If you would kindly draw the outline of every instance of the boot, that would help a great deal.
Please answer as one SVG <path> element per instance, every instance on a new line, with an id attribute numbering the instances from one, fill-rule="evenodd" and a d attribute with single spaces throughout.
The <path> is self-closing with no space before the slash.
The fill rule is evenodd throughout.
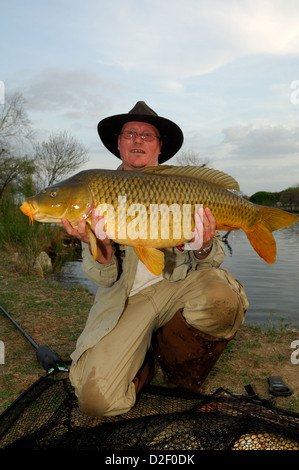
<path id="1" fill-rule="evenodd" d="M 179 310 L 170 321 L 156 331 L 153 336 L 152 345 L 162 369 L 167 375 L 170 381 L 176 385 L 198 393 L 200 393 L 200 388 L 214 365 L 218 359 L 228 343 L 234 337 L 227 339 L 219 339 L 199 331 L 187 323 L 182 314 L 182 310 Z"/>
<path id="2" fill-rule="evenodd" d="M 136 395 L 138 395 L 143 387 L 143 386 L 149 384 L 152 379 L 154 375 L 155 369 L 155 363 L 152 351 L 150 349 L 147 353 L 143 364 L 137 373 L 134 379 L 133 380 L 134 386 L 135 384 Z"/>

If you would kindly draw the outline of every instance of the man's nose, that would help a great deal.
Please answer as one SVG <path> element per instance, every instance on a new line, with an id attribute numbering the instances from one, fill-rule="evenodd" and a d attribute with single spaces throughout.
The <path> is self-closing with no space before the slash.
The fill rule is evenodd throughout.
<path id="1" fill-rule="evenodd" d="M 136 133 L 136 135 L 134 139 L 134 142 L 141 143 L 143 142 L 143 138 L 142 140 L 141 135 L 142 134 Z"/>

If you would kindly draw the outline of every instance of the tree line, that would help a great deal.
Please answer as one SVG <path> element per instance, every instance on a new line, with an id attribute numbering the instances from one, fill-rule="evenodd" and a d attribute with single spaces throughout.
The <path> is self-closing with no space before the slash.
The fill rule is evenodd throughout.
<path id="1" fill-rule="evenodd" d="M 262 191 L 257 192 L 250 197 L 249 200 L 254 203 L 269 206 L 287 206 L 291 209 L 299 207 L 299 185 L 290 187 L 280 192 L 272 192 L 274 193 Z"/>
<path id="2" fill-rule="evenodd" d="M 38 142 L 25 108 L 26 103 L 22 94 L 18 92 L 7 97 L 5 104 L 0 106 L 0 201 L 5 195 L 14 194 L 20 194 L 26 197 L 33 195 L 39 190 L 70 175 L 88 161 L 87 151 L 85 147 L 72 136 L 70 132 L 64 131 L 52 133 L 46 141 Z"/>

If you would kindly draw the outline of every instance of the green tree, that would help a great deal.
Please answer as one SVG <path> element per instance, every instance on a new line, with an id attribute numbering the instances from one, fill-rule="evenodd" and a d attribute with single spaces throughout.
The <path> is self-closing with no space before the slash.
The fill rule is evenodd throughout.
<path id="1" fill-rule="evenodd" d="M 289 205 L 290 207 L 299 205 L 299 186 L 295 187 L 291 187 L 283 191 L 282 192 L 280 196 L 280 201 L 285 205 Z"/>
<path id="2" fill-rule="evenodd" d="M 249 200 L 253 203 L 255 204 L 271 206 L 275 205 L 277 202 L 277 200 L 275 196 L 271 193 L 263 191 L 259 191 L 252 195 Z"/>

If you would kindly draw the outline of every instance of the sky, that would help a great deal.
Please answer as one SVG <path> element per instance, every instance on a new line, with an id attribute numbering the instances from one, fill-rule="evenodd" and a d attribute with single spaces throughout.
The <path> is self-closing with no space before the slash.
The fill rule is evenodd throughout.
<path id="1" fill-rule="evenodd" d="M 299 2 L 295 0 L 116 0 L 110 1 L 99 0 L 0 0 L 0 81 L 4 89 L 4 97 L 17 91 L 26 99 L 25 107 L 38 141 L 47 140 L 50 134 L 66 130 L 88 149 L 89 162 L 81 168 L 117 168 L 119 161 L 104 147 L 97 134 L 97 125 L 100 120 L 110 115 L 126 113 L 140 100 L 144 101 L 161 116 L 168 118 L 180 126 L 184 134 L 184 143 L 180 153 L 196 155 L 203 164 L 232 175 L 239 183 L 242 192 L 248 196 L 260 190 L 277 192 L 299 183 Z M 177 164 L 176 156 L 166 163 Z"/>

